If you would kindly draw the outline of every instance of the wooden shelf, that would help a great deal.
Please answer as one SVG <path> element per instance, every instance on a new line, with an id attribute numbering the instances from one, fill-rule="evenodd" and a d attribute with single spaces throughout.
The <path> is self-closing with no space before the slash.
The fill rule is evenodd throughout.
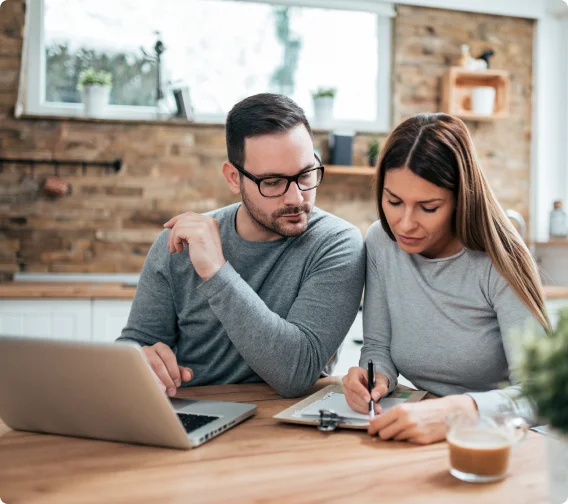
<path id="1" fill-rule="evenodd" d="M 532 245 L 539 246 L 548 246 L 546 247 L 555 246 L 568 246 L 568 238 L 553 238 L 545 242 L 531 242 Z"/>
<path id="2" fill-rule="evenodd" d="M 479 121 L 492 121 L 508 117 L 509 113 L 509 95 L 510 83 L 509 72 L 502 70 L 471 71 L 460 67 L 451 67 L 445 73 L 442 79 L 442 111 L 466 120 Z M 495 101 L 493 115 L 477 115 L 472 110 L 472 89 L 481 86 L 489 86 L 495 88 Z"/>
<path id="3" fill-rule="evenodd" d="M 500 119 L 506 118 L 509 116 L 506 114 L 496 114 L 489 116 L 483 115 L 479 115 L 472 113 L 467 113 L 463 112 L 461 113 L 457 113 L 451 114 L 463 120 L 490 122 Z"/>
<path id="4" fill-rule="evenodd" d="M 329 165 L 325 165 L 325 174 L 340 175 L 345 175 L 366 176 L 371 177 L 375 175 L 375 168 L 360 166 L 349 166 Z"/>
<path id="5" fill-rule="evenodd" d="M 547 285 L 543 285 L 543 289 L 546 300 L 561 299 L 568 299 L 568 286 Z"/>

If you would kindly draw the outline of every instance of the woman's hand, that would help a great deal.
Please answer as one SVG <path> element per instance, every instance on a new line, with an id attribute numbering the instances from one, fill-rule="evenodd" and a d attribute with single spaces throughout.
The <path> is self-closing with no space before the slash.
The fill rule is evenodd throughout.
<path id="1" fill-rule="evenodd" d="M 390 409 L 385 413 L 371 420 L 368 429 L 369 435 L 377 435 L 384 440 L 408 441 L 417 444 L 424 445 L 440 441 L 445 439 L 447 430 L 446 423 L 446 417 L 452 414 L 462 412 L 466 414 L 475 414 L 477 410 L 476 402 L 468 395 L 455 395 L 437 399 L 425 400 L 420 402 L 401 404 Z"/>
<path id="2" fill-rule="evenodd" d="M 370 395 L 368 389 L 367 370 L 360 367 L 353 367 L 349 369 L 348 374 L 343 377 L 343 385 L 342 389 L 348 404 L 352 409 L 361 413 L 369 413 L 369 409 Z M 389 381 L 387 377 L 380 373 L 376 373 L 375 382 L 375 386 L 372 392 L 373 399 L 375 402 L 375 413 L 381 413 L 382 409 L 378 404 L 379 399 L 388 393 Z"/>

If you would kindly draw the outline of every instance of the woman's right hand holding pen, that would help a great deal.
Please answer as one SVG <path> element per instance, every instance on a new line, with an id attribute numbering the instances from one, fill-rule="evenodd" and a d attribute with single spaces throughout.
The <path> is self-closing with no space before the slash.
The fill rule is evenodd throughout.
<path id="1" fill-rule="evenodd" d="M 343 385 L 342 389 L 348 404 L 352 409 L 361 413 L 369 413 L 369 403 L 371 398 L 369 394 L 368 387 L 367 370 L 361 367 L 353 367 L 349 369 L 348 374 L 343 377 Z M 387 395 L 388 391 L 389 381 L 387 377 L 380 373 L 375 373 L 375 386 L 372 392 L 372 397 L 375 402 L 375 413 L 381 413 L 381 406 L 377 403 L 383 396 Z"/>

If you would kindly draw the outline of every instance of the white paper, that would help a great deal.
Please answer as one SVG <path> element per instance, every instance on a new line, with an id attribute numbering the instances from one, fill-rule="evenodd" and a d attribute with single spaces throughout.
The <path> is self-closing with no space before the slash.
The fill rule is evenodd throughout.
<path id="1" fill-rule="evenodd" d="M 344 394 L 331 392 L 322 399 L 312 404 L 300 412 L 302 417 L 315 417 L 319 418 L 320 415 L 319 410 L 332 410 L 339 416 L 347 419 L 368 421 L 368 414 L 362 414 L 349 407 L 345 398 Z M 383 413 L 396 405 L 404 403 L 407 399 L 399 398 L 387 398 L 380 399 L 379 403 L 382 407 Z"/>

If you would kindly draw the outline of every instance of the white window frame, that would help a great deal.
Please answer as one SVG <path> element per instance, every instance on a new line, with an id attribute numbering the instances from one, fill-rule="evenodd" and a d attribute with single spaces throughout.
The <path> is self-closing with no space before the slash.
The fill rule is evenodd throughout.
<path id="1" fill-rule="evenodd" d="M 329 129 L 347 129 L 359 131 L 370 131 L 385 132 L 390 130 L 392 102 L 391 97 L 392 41 L 392 19 L 395 15 L 394 5 L 389 2 L 373 0 L 239 0 L 250 2 L 292 6 L 324 8 L 377 13 L 378 33 L 378 44 L 377 57 L 379 62 L 377 80 L 377 121 L 334 121 L 329 125 Z M 28 27 L 26 35 L 28 39 L 27 69 L 25 111 L 25 115 L 48 116 L 61 116 L 74 117 L 83 115 L 83 104 L 46 102 L 45 97 L 46 60 L 44 46 L 44 0 L 29 0 Z M 109 105 L 104 116 L 110 119 L 150 120 L 160 118 L 157 107 Z M 224 124 L 225 116 L 220 114 L 210 115 L 200 114 L 195 117 L 195 122 Z"/>

